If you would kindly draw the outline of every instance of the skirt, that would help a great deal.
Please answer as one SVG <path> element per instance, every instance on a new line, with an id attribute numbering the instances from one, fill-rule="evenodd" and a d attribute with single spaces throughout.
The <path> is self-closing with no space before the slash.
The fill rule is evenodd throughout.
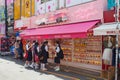
<path id="1" fill-rule="evenodd" d="M 103 56 L 102 59 L 106 61 L 106 63 L 112 64 L 111 63 L 112 59 L 112 49 L 108 48 L 105 48 L 103 52 Z M 107 61 L 108 61 L 109 62 L 107 62 Z"/>

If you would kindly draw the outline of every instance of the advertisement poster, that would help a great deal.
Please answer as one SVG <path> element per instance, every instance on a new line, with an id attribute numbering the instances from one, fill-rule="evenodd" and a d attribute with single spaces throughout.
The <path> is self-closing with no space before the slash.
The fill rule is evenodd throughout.
<path id="1" fill-rule="evenodd" d="M 13 27 L 14 22 L 13 17 L 14 19 L 13 12 L 13 0 L 7 0 L 7 14 L 8 20 L 7 18 L 8 22 L 8 27 L 12 26 Z"/>
<path id="2" fill-rule="evenodd" d="M 4 6 L 0 6 L 0 23 L 5 23 L 5 16 L 4 12 L 5 8 Z"/>
<path id="3" fill-rule="evenodd" d="M 24 6 L 25 10 L 25 17 L 30 17 L 31 15 L 31 1 L 29 0 L 25 0 L 25 8 Z"/>
<path id="4" fill-rule="evenodd" d="M 14 0 L 14 20 L 16 20 L 20 19 L 21 15 L 20 14 L 20 0 Z"/>
<path id="5" fill-rule="evenodd" d="M 58 3 L 57 5 L 57 0 L 52 0 L 47 2 L 46 3 L 46 12 L 47 12 L 55 11 L 56 10 L 58 6 L 57 7 Z"/>

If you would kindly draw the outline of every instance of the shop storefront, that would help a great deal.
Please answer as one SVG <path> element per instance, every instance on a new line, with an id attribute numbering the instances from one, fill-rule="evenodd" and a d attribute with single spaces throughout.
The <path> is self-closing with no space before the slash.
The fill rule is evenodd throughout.
<path id="1" fill-rule="evenodd" d="M 72 7 L 59 10 L 54 12 L 50 12 L 45 14 L 42 14 L 38 16 L 34 16 L 29 19 L 30 25 L 27 27 L 30 28 L 20 33 L 22 38 L 26 40 L 37 40 L 41 41 L 43 40 L 47 40 L 49 41 L 50 51 L 49 49 L 50 56 L 49 61 L 53 63 L 54 61 L 54 46 L 55 40 L 60 40 L 62 48 L 64 52 L 65 56 L 61 63 L 64 65 L 71 66 L 81 68 L 92 70 L 96 70 L 94 71 L 101 70 L 102 68 L 102 36 L 94 36 L 93 33 L 92 29 L 98 25 L 96 24 L 99 24 L 103 18 L 103 12 L 104 8 L 103 5 L 104 1 L 100 0 L 96 0 L 88 3 Z M 85 7 L 88 6 L 90 7 Z M 94 8 L 93 6 L 94 4 Z M 73 11 L 74 10 L 76 11 Z M 87 13 L 89 14 L 86 14 Z"/>
<path id="2" fill-rule="evenodd" d="M 102 77 L 112 80 L 113 79 L 115 74 L 115 71 L 116 67 L 115 69 L 116 63 L 116 46 L 117 44 L 119 48 L 120 46 L 120 42 L 119 44 L 120 36 L 118 36 L 118 43 L 116 40 L 116 35 L 120 35 L 120 30 L 119 25 L 115 22 L 113 23 L 106 23 L 101 25 L 93 30 L 95 37 L 96 35 L 98 36 L 102 36 L 103 38 L 103 52 L 102 61 L 103 59 L 102 66 Z M 119 59 L 120 59 L 119 52 L 118 53 L 118 65 L 120 64 Z M 117 28 L 118 25 L 118 30 Z M 119 66 L 118 69 L 119 71 Z"/>
<path id="3" fill-rule="evenodd" d="M 62 64 L 65 65 L 81 68 L 91 69 L 97 70 L 101 70 L 102 60 L 101 58 L 102 54 L 102 37 L 94 36 L 93 37 L 93 32 L 91 31 L 94 26 L 95 28 L 97 23 L 98 25 L 99 21 L 93 21 L 89 22 L 79 23 L 73 24 L 63 25 L 52 27 L 43 28 L 33 29 L 27 31 L 27 30 L 21 33 L 21 35 L 24 39 L 39 40 L 43 40 L 47 39 L 49 42 L 49 49 L 50 57 L 49 61 L 53 63 L 55 45 L 54 46 L 55 40 L 60 40 L 62 48 L 64 52 L 65 56 L 63 60 L 62 59 Z"/>

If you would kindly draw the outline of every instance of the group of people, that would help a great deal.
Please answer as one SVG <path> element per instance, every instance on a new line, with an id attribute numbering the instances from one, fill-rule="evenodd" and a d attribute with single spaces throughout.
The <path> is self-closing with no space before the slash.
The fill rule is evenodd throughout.
<path id="1" fill-rule="evenodd" d="M 44 41 L 44 42 L 40 44 L 36 41 L 34 41 L 33 40 L 32 45 L 30 41 L 27 41 L 26 48 L 26 54 L 28 55 L 26 59 L 26 61 L 24 67 L 29 67 L 37 69 L 39 69 L 39 66 L 41 70 L 47 70 L 46 65 L 48 62 L 49 54 L 49 50 L 48 41 Z M 60 69 L 60 60 L 63 58 L 63 52 L 61 48 L 60 43 L 59 41 L 56 41 L 55 55 L 54 62 L 56 63 L 56 67 L 55 68 L 54 67 L 55 71 L 59 71 Z M 61 57 L 62 55 L 62 58 Z"/>

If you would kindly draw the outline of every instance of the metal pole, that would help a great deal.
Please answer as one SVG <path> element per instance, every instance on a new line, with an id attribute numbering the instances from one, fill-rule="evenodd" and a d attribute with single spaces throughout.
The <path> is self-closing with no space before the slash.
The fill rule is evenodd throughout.
<path id="1" fill-rule="evenodd" d="M 116 31 L 116 60 L 115 73 L 115 80 L 118 80 L 118 52 L 119 54 L 118 49 L 118 43 L 119 43 L 118 39 L 119 27 L 119 0 L 116 0 L 115 5 L 116 3 L 116 12 L 115 10 L 116 14 L 116 20 L 117 24 Z"/>
<path id="2" fill-rule="evenodd" d="M 8 20 L 7 11 L 7 0 L 5 0 L 5 33 L 7 37 L 8 35 L 8 23 L 7 18 Z"/>

